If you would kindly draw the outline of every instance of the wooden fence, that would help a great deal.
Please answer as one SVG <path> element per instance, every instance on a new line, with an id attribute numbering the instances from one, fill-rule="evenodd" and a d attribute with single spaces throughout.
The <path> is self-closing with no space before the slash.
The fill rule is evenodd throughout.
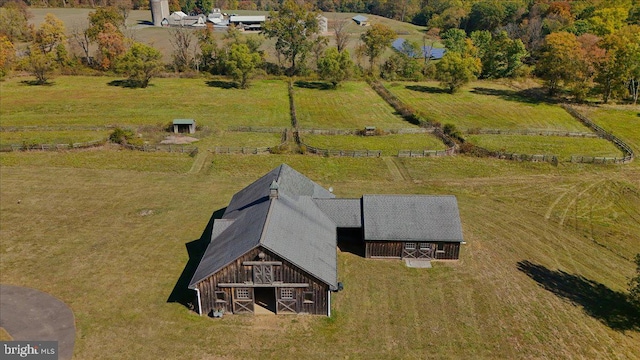
<path id="1" fill-rule="evenodd" d="M 379 157 L 383 154 L 380 150 L 340 150 L 324 149 L 318 148 L 301 143 L 301 145 L 305 147 L 308 153 L 316 154 L 326 156 L 352 157 Z"/>
<path id="2" fill-rule="evenodd" d="M 287 130 L 287 128 L 277 127 L 264 127 L 244 126 L 231 126 L 226 129 L 231 132 L 245 132 L 268 133 L 281 133 Z"/>
<path id="3" fill-rule="evenodd" d="M 562 104 L 562 106 L 568 113 L 588 127 L 592 129 L 598 136 L 611 142 L 624 153 L 624 157 L 620 158 L 614 157 L 604 157 L 582 156 L 576 155 L 571 157 L 571 162 L 586 163 L 608 163 L 623 164 L 631 162 L 635 158 L 634 151 L 629 146 L 620 139 L 608 132 L 571 106 L 567 104 Z"/>
<path id="4" fill-rule="evenodd" d="M 194 146 L 178 145 L 147 145 L 149 144 L 142 145 L 138 145 L 126 144 L 122 146 L 128 149 L 147 152 L 155 152 L 159 151 L 168 152 L 186 153 L 191 156 L 195 156 L 199 152 L 198 148 Z"/>
<path id="5" fill-rule="evenodd" d="M 268 153 L 272 152 L 270 147 L 251 148 L 252 147 L 215 147 L 214 152 L 216 154 L 259 154 Z"/>
<path id="6" fill-rule="evenodd" d="M 35 150 L 46 151 L 55 151 L 88 148 L 103 146 L 106 142 L 106 140 L 95 140 L 95 141 L 67 144 L 16 144 L 6 145 L 0 146 L 0 152 L 23 151 Z"/>
<path id="7" fill-rule="evenodd" d="M 0 127 L 0 132 L 8 132 L 31 131 L 74 131 L 72 130 L 81 131 L 103 131 L 115 129 L 116 125 L 106 125 L 102 126 L 90 125 L 60 125 L 58 126 L 18 126 Z"/>
<path id="8" fill-rule="evenodd" d="M 590 132 L 579 132 L 544 130 L 529 130 L 525 129 L 519 130 L 491 129 L 469 129 L 466 133 L 470 135 L 516 135 L 539 136 L 552 136 L 569 137 L 592 138 L 596 138 L 599 136 L 597 134 Z"/>
<path id="9" fill-rule="evenodd" d="M 302 134 L 325 135 L 362 135 L 365 131 L 365 129 L 328 129 L 302 128 L 297 130 Z M 383 134 L 419 134 L 432 133 L 434 129 L 420 128 L 400 128 L 398 129 L 378 129 Z"/>
<path id="10" fill-rule="evenodd" d="M 430 157 L 449 156 L 455 153 L 455 148 L 450 148 L 445 150 L 399 150 L 397 157 Z"/>

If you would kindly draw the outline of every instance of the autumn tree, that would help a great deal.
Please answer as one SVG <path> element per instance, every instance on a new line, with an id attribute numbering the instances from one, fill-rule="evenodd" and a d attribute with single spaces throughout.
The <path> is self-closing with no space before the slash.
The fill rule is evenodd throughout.
<path id="1" fill-rule="evenodd" d="M 14 43 L 18 41 L 27 41 L 29 40 L 33 30 L 32 25 L 29 25 L 28 21 L 32 16 L 27 7 L 23 2 L 12 1 L 4 4 L 0 9 L 0 35 L 6 36 L 10 42 Z"/>
<path id="2" fill-rule="evenodd" d="M 340 52 L 335 48 L 331 47 L 325 51 L 324 55 L 318 60 L 318 72 L 321 78 L 330 82 L 333 88 L 337 88 L 340 83 L 345 80 L 348 79 L 351 74 L 354 65 L 348 50 L 344 50 Z"/>
<path id="3" fill-rule="evenodd" d="M 486 78 L 499 78 L 512 77 L 516 75 L 517 71 L 522 65 L 522 58 L 526 56 L 527 52 L 524 45 L 520 39 L 510 39 L 505 31 L 499 32 L 494 36 L 490 32 L 486 31 L 476 31 L 471 34 L 471 39 L 478 50 L 478 54 L 482 63 L 482 72 L 481 77 Z"/>
<path id="4" fill-rule="evenodd" d="M 294 0 L 285 0 L 280 7 L 278 13 L 272 12 L 270 14 L 271 20 L 264 24 L 263 33 L 269 38 L 276 38 L 276 42 L 275 47 L 277 52 L 283 55 L 287 61 L 291 64 L 287 72 L 290 77 L 298 73 L 300 65 L 304 63 L 307 56 L 311 48 L 314 37 L 318 31 L 318 13 L 309 11 L 304 6 L 300 5 Z"/>
<path id="5" fill-rule="evenodd" d="M 347 28 L 351 21 L 350 19 L 335 19 L 332 24 L 331 28 L 334 32 L 334 36 L 338 52 L 345 50 L 350 40 L 350 35 Z"/>
<path id="6" fill-rule="evenodd" d="M 105 27 L 110 24 L 112 28 L 107 31 L 112 32 L 114 27 L 119 32 L 121 32 L 119 28 L 124 25 L 124 18 L 116 7 L 101 7 L 92 12 L 89 13 L 89 22 L 88 35 L 91 40 L 97 41 L 99 34 L 105 31 Z"/>
<path id="7" fill-rule="evenodd" d="M 73 49 L 80 49 L 86 60 L 86 64 L 90 66 L 92 65 L 92 58 L 90 55 L 90 47 L 92 42 L 89 36 L 88 28 L 88 23 L 83 23 L 79 22 L 72 25 L 70 36 L 70 41 Z"/>
<path id="8" fill-rule="evenodd" d="M 98 50 L 98 59 L 100 66 L 103 70 L 111 70 L 115 65 L 115 60 L 126 51 L 125 39 L 123 34 L 111 23 L 105 23 L 103 30 L 99 33 L 97 38 Z"/>
<path id="9" fill-rule="evenodd" d="M 571 85 L 580 75 L 582 61 L 581 56 L 581 48 L 576 36 L 573 34 L 565 32 L 551 33 L 546 38 L 541 57 L 536 67 L 536 72 L 546 83 L 550 95 L 554 95 L 560 90 Z"/>
<path id="10" fill-rule="evenodd" d="M 55 50 L 58 46 L 62 45 L 66 42 L 65 27 L 63 22 L 52 14 L 48 13 L 45 17 L 45 21 L 41 25 L 35 32 L 33 38 L 33 43 L 40 48 L 40 51 L 46 54 Z"/>
<path id="11" fill-rule="evenodd" d="M 481 64 L 480 59 L 472 56 L 465 56 L 464 54 L 456 52 L 447 52 L 443 57 L 436 65 L 436 79 L 440 81 L 442 86 L 446 88 L 451 93 L 455 93 L 463 86 L 471 81 L 475 80 L 481 71 Z"/>
<path id="12" fill-rule="evenodd" d="M 260 54 L 256 52 L 252 52 L 246 44 L 241 43 L 232 45 L 225 62 L 225 66 L 228 73 L 232 76 L 238 87 L 243 89 L 249 86 L 248 80 L 262 61 Z"/>
<path id="13" fill-rule="evenodd" d="M 67 54 L 65 45 L 66 39 L 64 25 L 61 20 L 50 14 L 46 14 L 45 20 L 40 26 L 32 35 L 33 40 L 26 50 L 27 55 L 23 60 L 22 67 L 36 77 L 36 84 L 45 84 L 50 78 L 53 71 L 66 63 Z"/>
<path id="14" fill-rule="evenodd" d="M 32 44 L 27 47 L 26 55 L 21 62 L 21 67 L 37 78 L 35 84 L 39 85 L 46 84 L 57 67 L 57 63 L 53 53 L 43 53 L 37 44 Z"/>
<path id="15" fill-rule="evenodd" d="M 173 52 L 172 56 L 174 69 L 179 72 L 183 72 L 191 69 L 194 67 L 196 51 L 194 44 L 194 36 L 191 30 L 184 28 L 176 28 L 169 31 L 169 41 L 173 47 Z"/>
<path id="16" fill-rule="evenodd" d="M 141 43 L 135 42 L 123 56 L 118 60 L 117 67 L 118 72 L 126 74 L 129 80 L 134 86 L 144 88 L 148 86 L 150 79 L 157 75 L 163 69 L 162 55 L 158 50 L 150 46 Z"/>
<path id="17" fill-rule="evenodd" d="M 373 73 L 374 66 L 376 61 L 388 47 L 389 47 L 396 36 L 395 32 L 387 26 L 380 24 L 373 24 L 366 32 L 362 34 L 360 38 L 363 44 L 363 52 L 369 59 L 369 71 Z"/>
<path id="18" fill-rule="evenodd" d="M 0 79 L 3 79 L 11 70 L 15 61 L 16 55 L 16 50 L 12 42 L 4 35 L 0 35 Z"/>

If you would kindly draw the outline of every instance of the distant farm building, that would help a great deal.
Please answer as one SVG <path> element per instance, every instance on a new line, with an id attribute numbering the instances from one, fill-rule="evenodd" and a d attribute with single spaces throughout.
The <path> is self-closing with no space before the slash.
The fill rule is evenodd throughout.
<path id="1" fill-rule="evenodd" d="M 168 0 L 150 0 L 150 5 L 152 16 L 152 21 L 155 26 L 162 26 L 162 21 L 168 17 L 170 13 L 169 10 L 169 5 Z"/>
<path id="2" fill-rule="evenodd" d="M 340 290 L 342 286 L 338 281 L 336 244 L 344 232 L 360 234 L 350 241 L 365 244 L 365 256 L 369 258 L 386 258 L 434 260 L 439 259 L 458 259 L 463 238 L 456 198 L 452 196 L 404 195 L 366 195 L 358 199 L 337 199 L 335 195 L 288 166 L 284 164 L 274 169 L 234 195 L 221 218 L 214 221 L 209 244 L 188 286 L 197 292 L 198 313 L 213 315 L 222 313 L 254 313 L 259 310 L 280 314 L 299 313 L 330 315 L 331 292 Z"/>
<path id="3" fill-rule="evenodd" d="M 257 31 L 261 30 L 263 25 L 266 20 L 266 16 L 263 15 L 259 16 L 243 16 L 233 15 L 229 17 L 229 25 L 232 25 L 240 29 Z"/>
<path id="4" fill-rule="evenodd" d="M 319 33 L 324 34 L 328 32 L 328 18 L 322 15 L 318 15 L 317 19 L 318 21 L 318 25 Z"/>
<path id="5" fill-rule="evenodd" d="M 185 13 L 181 11 L 173 12 L 168 18 L 166 18 L 162 21 L 162 25 L 165 26 L 194 27 L 205 27 L 207 19 L 205 15 L 190 16 Z"/>
<path id="6" fill-rule="evenodd" d="M 397 51 L 405 54 L 406 52 L 408 56 L 416 58 L 424 58 L 436 60 L 441 59 L 446 51 L 446 49 L 442 48 L 434 48 L 430 46 L 421 46 L 421 53 L 416 53 L 411 50 L 407 52 L 405 45 L 406 40 L 402 38 L 397 38 L 392 44 L 392 48 Z"/>
<path id="7" fill-rule="evenodd" d="M 352 19 L 357 25 L 362 26 L 367 26 L 369 25 L 368 20 L 368 18 L 362 15 L 357 15 L 353 17 L 352 18 Z"/>
<path id="8" fill-rule="evenodd" d="M 196 130 L 196 124 L 195 120 L 191 119 L 174 119 L 172 125 L 173 123 L 173 132 L 177 134 L 178 133 L 185 133 L 194 134 Z"/>

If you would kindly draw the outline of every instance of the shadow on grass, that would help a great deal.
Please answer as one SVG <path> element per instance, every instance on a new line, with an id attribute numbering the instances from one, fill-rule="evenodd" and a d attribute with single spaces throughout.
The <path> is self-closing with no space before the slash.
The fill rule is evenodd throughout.
<path id="1" fill-rule="evenodd" d="M 142 86 L 141 82 L 134 80 L 128 79 L 124 79 L 126 80 L 114 80 L 108 83 L 109 87 L 110 86 L 134 89 L 141 88 L 142 88 Z M 147 87 L 153 86 L 152 84 L 148 84 Z"/>
<path id="2" fill-rule="evenodd" d="M 222 208 L 213 213 L 200 239 L 194 240 L 185 244 L 189 259 L 186 264 L 172 291 L 167 300 L 170 303 L 176 302 L 181 304 L 190 309 L 195 310 L 197 301 L 195 291 L 188 288 L 190 282 L 204 254 L 211 239 L 211 234 L 213 227 L 214 220 L 221 218 L 227 208 Z"/>
<path id="3" fill-rule="evenodd" d="M 437 87 L 430 86 L 412 85 L 407 85 L 406 89 L 414 91 L 427 93 L 438 94 L 448 94 L 449 92 L 445 89 Z"/>
<path id="4" fill-rule="evenodd" d="M 225 89 L 233 89 L 237 88 L 236 82 L 228 81 L 215 80 L 211 80 L 206 82 L 207 85 L 211 87 L 215 87 Z"/>
<path id="5" fill-rule="evenodd" d="M 41 82 L 37 80 L 24 80 L 19 83 L 30 86 L 52 86 L 56 83 L 47 81 L 45 82 Z"/>
<path id="6" fill-rule="evenodd" d="M 576 305 L 582 306 L 586 313 L 615 330 L 622 331 L 629 330 L 640 331 L 640 309 L 631 302 L 627 294 L 611 290 L 603 284 L 585 278 L 581 276 L 567 273 L 561 270 L 550 270 L 543 266 L 526 261 L 520 261 L 517 265 L 518 269 L 533 279 L 545 289 L 560 297 L 565 299 Z"/>
<path id="7" fill-rule="evenodd" d="M 508 101 L 512 101 L 530 104 L 539 104 L 543 103 L 554 104 L 558 103 L 558 100 L 548 97 L 545 89 L 541 87 L 539 88 L 532 88 L 519 91 L 503 89 L 496 89 L 477 87 L 470 91 L 475 94 L 491 96 L 495 96 Z"/>
<path id="8" fill-rule="evenodd" d="M 309 89 L 324 90 L 332 90 L 335 88 L 329 83 L 322 82 L 316 81 L 296 81 L 295 84 L 296 87 Z"/>

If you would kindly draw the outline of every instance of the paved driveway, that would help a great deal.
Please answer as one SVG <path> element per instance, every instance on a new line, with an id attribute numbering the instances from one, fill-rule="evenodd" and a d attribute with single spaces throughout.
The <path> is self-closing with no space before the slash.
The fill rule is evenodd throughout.
<path id="1" fill-rule="evenodd" d="M 58 341 L 58 352 L 60 360 L 72 359 L 75 337 L 75 322 L 73 313 L 67 305 L 50 295 L 34 289 L 16 286 L 0 284 L 0 326 L 6 330 L 15 341 Z"/>

